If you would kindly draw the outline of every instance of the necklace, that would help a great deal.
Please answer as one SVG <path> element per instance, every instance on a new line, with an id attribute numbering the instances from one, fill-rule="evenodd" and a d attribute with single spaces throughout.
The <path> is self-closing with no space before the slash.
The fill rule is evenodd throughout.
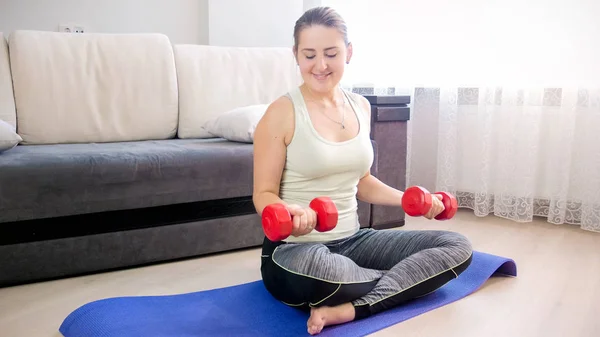
<path id="1" fill-rule="evenodd" d="M 345 124 L 344 126 L 345 118 L 345 103 L 346 105 L 345 99 L 342 106 L 342 120 L 343 121 L 339 122 L 336 120 L 335 120 L 325 113 L 326 112 L 321 111 L 322 113 L 322 114 L 335 123 L 341 125 L 341 129 L 345 129 Z"/>
<path id="2" fill-rule="evenodd" d="M 320 112 L 326 117 L 333 122 L 340 125 L 341 127 L 341 129 L 345 129 L 345 119 L 346 101 L 345 99 L 342 95 L 342 102 L 343 100 L 342 107 L 342 118 L 341 122 L 338 121 L 332 118 L 322 110 Z M 308 100 L 317 103 L 319 102 L 315 100 L 314 100 Z"/>

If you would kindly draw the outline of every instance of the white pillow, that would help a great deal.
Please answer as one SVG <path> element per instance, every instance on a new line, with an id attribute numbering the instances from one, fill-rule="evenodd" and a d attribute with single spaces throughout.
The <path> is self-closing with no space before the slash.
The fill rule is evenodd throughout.
<path id="1" fill-rule="evenodd" d="M 235 108 L 219 115 L 207 121 L 203 126 L 205 130 L 214 136 L 226 139 L 232 141 L 251 143 L 253 142 L 255 129 L 258 123 L 266 111 L 269 105 L 267 104 L 259 104 L 257 105 L 253 105 Z"/>
<path id="2" fill-rule="evenodd" d="M 19 144 L 23 139 L 16 133 L 16 129 L 10 124 L 0 119 L 0 153 L 4 152 L 13 148 Z"/>

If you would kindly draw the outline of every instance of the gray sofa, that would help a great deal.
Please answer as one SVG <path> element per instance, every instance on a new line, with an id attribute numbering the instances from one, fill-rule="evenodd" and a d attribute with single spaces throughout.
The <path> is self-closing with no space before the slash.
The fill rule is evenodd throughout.
<path id="1" fill-rule="evenodd" d="M 0 153 L 0 287 L 131 267 L 259 246 L 264 238 L 260 220 L 252 204 L 252 143 L 234 141 L 193 128 L 208 115 L 222 112 L 240 105 L 265 104 L 298 82 L 280 80 L 281 76 L 295 77 L 293 70 L 286 75 L 268 70 L 267 66 L 283 68 L 281 59 L 291 57 L 281 49 L 260 48 L 250 49 L 201 46 L 173 46 L 164 43 L 165 37 L 151 34 L 131 35 L 94 35 L 79 37 L 83 41 L 72 41 L 70 36 L 41 32 L 17 32 L 0 51 L 0 69 L 9 67 L 10 73 L 0 72 L 0 118 L 15 124 L 23 142 L 11 149 Z M 53 76 L 33 73 L 41 61 L 33 53 L 48 53 L 64 73 L 65 58 L 80 51 L 81 44 L 96 44 L 99 55 L 86 55 L 86 62 L 106 57 L 107 48 L 128 48 L 138 38 L 139 46 L 164 47 L 163 54 L 174 59 L 161 72 L 176 75 L 175 92 L 167 90 L 167 95 L 175 95 L 176 105 L 166 102 L 164 111 L 175 111 L 176 121 L 169 125 L 171 116 L 156 126 L 167 131 L 161 136 L 154 135 L 143 120 L 155 118 L 146 110 L 123 121 L 124 110 L 120 110 L 117 98 L 129 94 L 116 91 L 96 92 L 98 86 L 89 84 L 95 77 L 88 74 L 70 84 L 87 86 L 82 93 L 70 95 L 43 82 L 60 75 L 52 65 L 44 71 Z M 354 88 L 369 98 L 373 107 L 372 136 L 376 157 L 371 172 L 385 182 L 403 189 L 406 163 L 406 125 L 409 115 L 409 96 L 393 96 L 393 91 L 376 96 L 372 88 Z M 360 221 L 363 227 L 386 228 L 404 225 L 404 213 L 398 208 L 375 206 L 359 202 Z M 121 115 L 111 116 L 87 100 L 90 115 L 75 102 L 91 92 L 95 102 L 112 101 Z M 69 123 L 80 119 L 85 121 L 100 117 L 99 127 L 75 127 Z M 217 73 L 205 64 L 216 66 L 229 64 L 231 78 Z M 116 67 L 112 59 L 99 67 L 108 79 Z M 269 83 L 263 93 L 239 88 L 255 88 L 261 80 Z M 140 62 L 135 50 L 120 50 L 121 55 L 131 55 L 132 62 Z M 148 99 L 156 97 L 155 89 L 144 88 Z M 45 86 L 52 91 L 52 97 L 40 94 Z M 73 66 L 64 76 L 83 71 Z M 148 82 L 133 72 L 132 81 Z M 131 137 L 136 132 L 148 132 L 148 137 Z M 114 130 L 129 129 L 127 136 Z M 149 78 L 155 81 L 165 80 L 159 76 Z M 112 133 L 112 139 L 102 138 Z"/>

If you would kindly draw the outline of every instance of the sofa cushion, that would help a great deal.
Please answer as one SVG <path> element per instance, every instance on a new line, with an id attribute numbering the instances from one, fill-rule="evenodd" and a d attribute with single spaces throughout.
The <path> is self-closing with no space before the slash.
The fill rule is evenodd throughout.
<path id="1" fill-rule="evenodd" d="M 14 126 L 0 119 L 0 154 L 17 146 L 22 139 L 16 132 Z"/>
<path id="2" fill-rule="evenodd" d="M 232 110 L 225 112 L 218 116 L 206 122 L 203 128 L 214 136 L 219 138 L 223 138 L 231 141 L 253 143 L 255 130 L 259 122 L 262 118 L 268 108 L 268 104 L 261 104 L 257 105 L 254 105 L 236 108 Z"/>
<path id="3" fill-rule="evenodd" d="M 160 34 L 68 34 L 56 32 L 30 31 L 16 31 L 8 37 L 19 133 L 27 144 L 71 143 L 125 141 L 172 138 L 176 133 L 178 114 L 177 80 L 172 47 L 168 38 Z"/>
<path id="4" fill-rule="evenodd" d="M 111 143 L 40 145 L 21 145 L 0 155 L 0 222 L 89 213 L 111 210 L 119 210 L 252 195 L 252 145 L 227 141 L 222 139 L 189 140 L 174 139 L 170 140 Z"/>
<path id="5" fill-rule="evenodd" d="M 190 45 L 175 45 L 174 50 L 178 76 L 180 104 L 180 111 L 178 135 L 181 138 L 207 138 L 214 137 L 202 127 L 206 122 L 222 113 L 238 107 L 261 104 L 268 104 L 294 87 L 301 84 L 301 78 L 291 48 L 255 48 Z"/>
<path id="6" fill-rule="evenodd" d="M 16 127 L 16 114 L 12 80 L 10 68 L 9 55 L 7 41 L 3 34 L 0 31 L 0 119 L 10 124 L 14 127 Z"/>

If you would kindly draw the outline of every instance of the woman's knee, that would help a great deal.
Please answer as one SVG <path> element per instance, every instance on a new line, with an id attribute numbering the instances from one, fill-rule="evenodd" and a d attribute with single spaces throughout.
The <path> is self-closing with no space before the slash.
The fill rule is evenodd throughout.
<path id="1" fill-rule="evenodd" d="M 470 265 L 473 251 L 471 242 L 466 236 L 460 233 L 449 231 L 438 231 L 434 234 L 436 238 L 433 243 L 434 249 L 431 253 L 435 255 L 438 252 L 437 258 L 441 259 L 448 268 L 452 269 L 454 273 L 459 274 L 463 271 Z"/>
<path id="2" fill-rule="evenodd" d="M 463 234 L 454 232 L 455 238 L 454 240 L 457 247 L 465 251 L 470 255 L 471 254 L 473 249 L 471 241 L 464 235 Z"/>
<path id="3" fill-rule="evenodd" d="M 454 269 L 455 273 L 459 274 L 466 270 L 471 263 L 472 259 L 473 250 L 471 241 L 464 235 L 460 233 L 454 232 L 447 232 L 447 239 L 448 245 L 446 246 L 449 250 L 449 254 L 453 256 L 454 261 L 456 261 L 457 265 Z"/>
<path id="4" fill-rule="evenodd" d="M 440 247 L 450 248 L 458 254 L 466 255 L 464 256 L 467 257 L 471 255 L 473 250 L 471 241 L 464 235 L 460 233 L 456 232 L 448 231 L 444 231 L 440 236 L 440 242 L 439 240 Z"/>

